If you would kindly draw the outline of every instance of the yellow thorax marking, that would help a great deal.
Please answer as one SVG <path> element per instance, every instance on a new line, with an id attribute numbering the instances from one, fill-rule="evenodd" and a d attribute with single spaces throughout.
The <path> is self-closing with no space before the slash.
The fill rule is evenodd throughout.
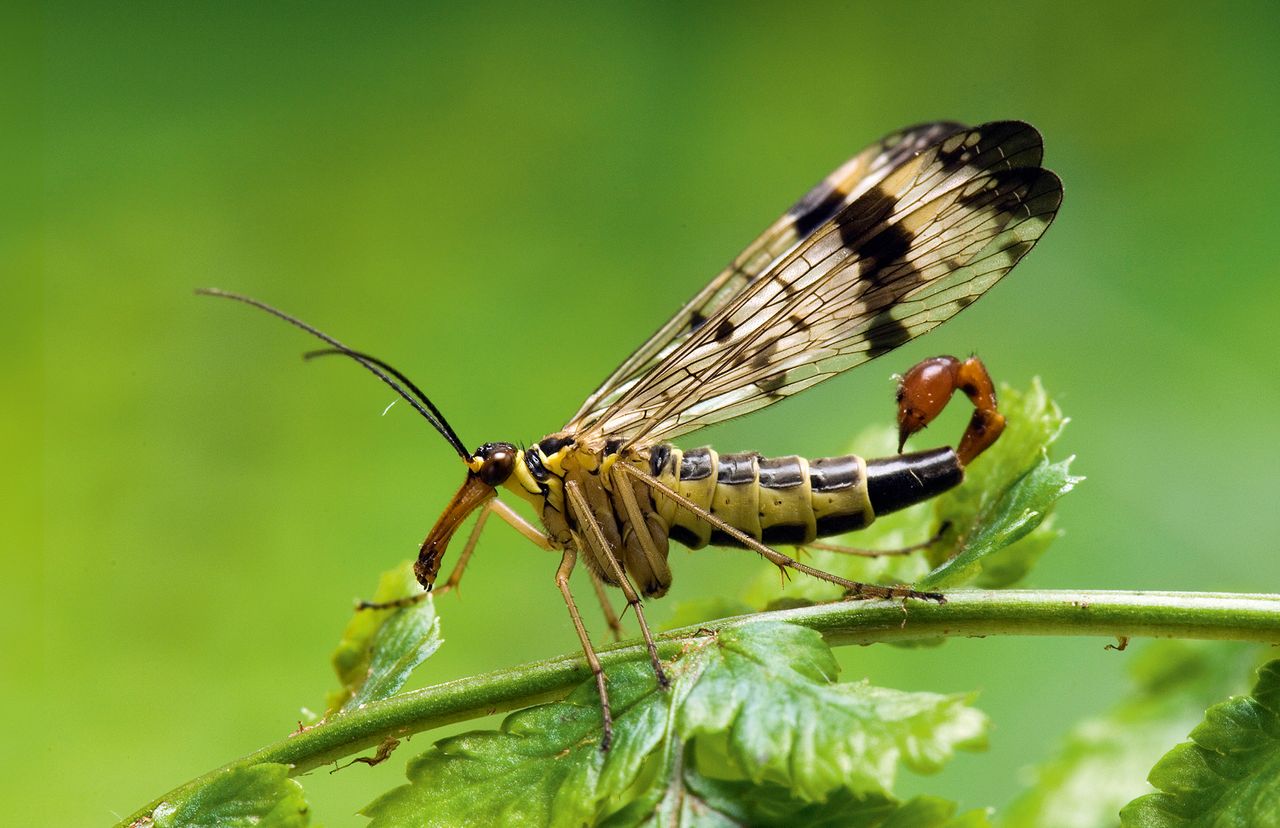
<path id="1" fill-rule="evenodd" d="M 551 473 L 557 477 L 563 478 L 566 474 L 565 461 L 573 450 L 573 446 L 567 445 L 550 455 L 544 455 L 544 459 L 543 464 Z"/>
<path id="2" fill-rule="evenodd" d="M 616 453 L 605 457 L 600 467 L 600 471 L 602 479 L 605 483 L 606 488 L 612 488 L 609 484 L 610 478 L 610 471 L 613 464 L 618 460 L 621 455 Z"/>
<path id="3" fill-rule="evenodd" d="M 508 488 L 514 489 L 519 494 L 528 497 L 541 495 L 541 490 L 538 481 L 534 478 L 525 461 L 525 452 L 522 450 L 517 452 L 513 475 L 508 481 Z"/>

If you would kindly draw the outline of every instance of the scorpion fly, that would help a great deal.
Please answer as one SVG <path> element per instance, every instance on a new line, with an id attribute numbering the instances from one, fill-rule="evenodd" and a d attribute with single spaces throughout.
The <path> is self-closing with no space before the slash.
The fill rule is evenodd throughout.
<path id="1" fill-rule="evenodd" d="M 695 549 L 711 544 L 750 549 L 779 567 L 838 584 L 850 598 L 945 600 L 937 593 L 854 582 L 809 566 L 777 550 L 866 527 L 876 516 L 912 505 L 959 485 L 969 464 L 996 440 L 1004 426 L 988 371 L 977 358 L 935 357 L 918 364 L 900 379 L 898 390 L 899 455 L 885 459 L 777 457 L 678 448 L 670 442 L 698 429 L 767 406 L 901 346 L 955 315 L 995 284 L 1026 255 L 1048 227 L 1061 204 L 1061 180 L 1042 166 L 1042 137 L 1031 125 L 1010 120 L 973 127 L 942 121 L 908 127 L 871 145 L 817 184 L 619 366 L 558 431 L 523 449 L 510 442 L 488 442 L 471 452 L 423 391 L 396 369 L 254 299 L 213 289 L 200 292 L 254 304 L 328 343 L 308 356 L 339 354 L 360 363 L 406 400 L 447 440 L 467 468 L 465 481 L 423 542 L 413 571 L 427 592 L 433 589 L 449 541 L 471 512 L 479 515 L 444 589 L 456 587 L 487 518 L 496 514 L 540 548 L 561 552 L 555 579 L 598 687 L 603 717 L 602 751 L 610 745 L 612 722 L 604 674 L 570 590 L 568 577 L 581 557 L 615 633 L 620 629 L 603 587 L 618 587 L 636 616 L 660 687 L 668 683 L 643 611 L 642 597 L 660 598 L 673 581 L 667 557 L 671 540 Z M 938 415 L 957 389 L 970 399 L 975 410 L 957 446 L 903 454 L 903 443 Z M 498 497 L 500 490 L 532 505 L 542 525 L 531 523 Z"/>

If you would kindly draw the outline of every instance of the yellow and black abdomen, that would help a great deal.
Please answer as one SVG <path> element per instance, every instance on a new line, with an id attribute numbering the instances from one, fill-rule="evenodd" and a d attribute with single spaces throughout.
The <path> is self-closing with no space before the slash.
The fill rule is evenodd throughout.
<path id="1" fill-rule="evenodd" d="M 720 454 L 707 447 L 684 452 L 670 445 L 660 445 L 650 451 L 650 472 L 659 480 L 716 517 L 756 539 L 771 545 L 802 545 L 818 538 L 845 533 L 868 526 L 876 516 L 909 506 L 956 486 L 963 478 L 963 470 L 953 450 L 948 448 L 869 461 L 855 455 L 810 460 L 796 456 L 766 458 L 754 453 Z M 738 541 L 685 508 L 655 492 L 653 505 L 669 529 L 669 537 L 695 550 L 707 545 L 742 546 Z"/>

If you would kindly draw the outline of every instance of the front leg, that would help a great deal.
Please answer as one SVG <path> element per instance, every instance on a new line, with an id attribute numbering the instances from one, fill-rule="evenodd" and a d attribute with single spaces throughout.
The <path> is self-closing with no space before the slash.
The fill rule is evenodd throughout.
<path id="1" fill-rule="evenodd" d="M 494 497 L 481 508 L 461 554 L 445 583 L 433 591 L 437 593 L 443 593 L 458 588 L 465 569 L 477 545 L 490 513 L 496 514 L 539 548 L 550 551 L 555 551 L 548 537 L 536 527 L 524 519 L 512 507 Z M 429 593 L 425 590 L 414 595 L 388 602 L 360 601 L 357 610 L 375 610 L 408 607 L 423 600 Z"/>
<path id="2" fill-rule="evenodd" d="M 576 563 L 577 553 L 571 546 L 564 550 L 561 563 L 556 572 L 555 581 L 569 612 L 597 687 L 601 705 L 602 721 L 602 736 L 600 746 L 601 752 L 607 752 L 611 745 L 613 733 L 613 722 L 606 682 L 606 677 L 589 637 L 573 597 L 569 584 L 569 577 Z"/>

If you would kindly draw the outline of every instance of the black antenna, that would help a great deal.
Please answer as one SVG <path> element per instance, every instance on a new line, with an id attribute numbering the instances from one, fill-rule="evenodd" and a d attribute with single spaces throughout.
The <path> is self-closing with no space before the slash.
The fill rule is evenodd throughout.
<path id="1" fill-rule="evenodd" d="M 348 356 L 362 365 L 408 402 L 419 413 L 446 439 L 464 461 L 470 461 L 471 456 L 455 432 L 436 407 L 423 392 L 400 372 L 382 361 L 349 348 L 337 340 L 295 317 L 251 297 L 213 288 L 197 288 L 196 294 L 231 299 L 260 309 L 316 337 L 332 346 L 333 350 L 326 350 L 307 355 L 336 353 Z M 413 396 L 400 384 L 386 374 L 384 369 L 413 390 Z"/>
<path id="2" fill-rule="evenodd" d="M 453 431 L 442 414 L 434 404 L 416 384 L 392 365 L 380 359 L 369 354 L 348 349 L 336 348 L 326 348 L 303 353 L 304 361 L 328 355 L 338 355 L 347 356 L 360 361 L 366 361 L 381 368 L 393 376 L 417 396 L 420 401 L 428 408 L 435 418 L 448 432 L 446 438 L 456 445 L 461 445 L 461 441 Z"/>

